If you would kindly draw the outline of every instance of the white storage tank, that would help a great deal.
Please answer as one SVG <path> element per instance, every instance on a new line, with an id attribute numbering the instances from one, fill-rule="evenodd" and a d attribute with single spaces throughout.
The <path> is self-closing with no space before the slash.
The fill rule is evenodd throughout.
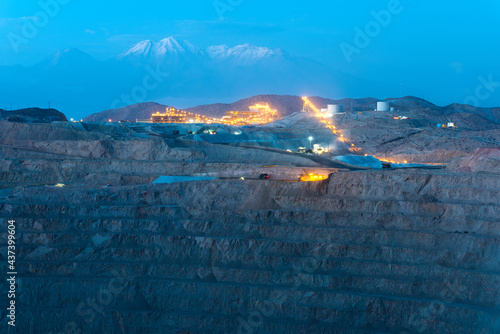
<path id="1" fill-rule="evenodd" d="M 388 112 L 390 110 L 389 107 L 389 102 L 383 101 L 379 101 L 381 102 L 377 102 L 377 111 L 384 112 Z"/>
<path id="2" fill-rule="evenodd" d="M 334 104 L 329 104 L 328 107 L 328 112 L 329 114 L 333 114 L 342 113 L 343 111 L 343 107 L 342 105 Z"/>

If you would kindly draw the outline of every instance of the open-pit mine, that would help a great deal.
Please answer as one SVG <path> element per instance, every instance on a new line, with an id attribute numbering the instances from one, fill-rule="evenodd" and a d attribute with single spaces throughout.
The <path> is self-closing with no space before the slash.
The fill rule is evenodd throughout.
<path id="1" fill-rule="evenodd" d="M 429 126 L 408 113 L 379 119 L 389 111 L 344 112 L 340 110 L 333 116 L 304 97 L 304 109 L 277 120 L 274 111 L 266 114 L 271 120 L 243 121 L 227 116 L 228 122 L 203 122 L 194 113 L 158 110 L 157 121 L 144 122 L 111 120 L 107 122 L 30 122 L 0 121 L 0 214 L 2 263 L 7 263 L 8 227 L 15 226 L 16 319 L 16 333 L 497 333 L 500 327 L 500 125 L 485 129 Z M 1 301 L 3 322 L 8 322 L 8 300 Z M 2 290 L 8 291 L 8 281 L 2 281 Z M 182 118 L 182 122 L 168 121 L 173 116 Z"/>

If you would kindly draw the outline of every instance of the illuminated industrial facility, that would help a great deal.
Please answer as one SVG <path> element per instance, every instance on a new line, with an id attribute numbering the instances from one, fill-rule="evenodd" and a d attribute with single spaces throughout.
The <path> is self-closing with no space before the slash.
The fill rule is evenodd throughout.
<path id="1" fill-rule="evenodd" d="M 324 123 L 326 127 L 332 131 L 338 138 L 338 140 L 344 143 L 349 147 L 348 150 L 358 155 L 359 155 L 359 148 L 356 148 L 354 144 L 350 143 L 348 139 L 344 137 L 344 135 L 338 130 L 336 128 L 332 123 L 331 119 L 328 115 L 317 108 L 313 105 L 307 97 L 303 97 L 304 104 L 303 111 L 305 112 L 309 111 L 309 110 L 313 112 L 316 117 L 320 118 L 322 123 Z"/>
<path id="2" fill-rule="evenodd" d="M 197 114 L 195 114 L 173 108 L 168 108 L 167 106 L 165 114 L 158 112 L 152 115 L 151 119 L 152 123 L 204 123 L 209 124 L 214 123 L 218 123 L 217 119 L 212 118 Z"/>
<path id="3" fill-rule="evenodd" d="M 211 124 L 216 123 L 228 125 L 242 126 L 247 125 L 261 125 L 275 121 L 278 117 L 277 114 L 277 110 L 273 109 L 266 103 L 259 103 L 249 107 L 249 111 L 229 111 L 220 119 L 208 117 L 202 115 L 191 113 L 173 108 L 167 108 L 165 113 L 158 112 L 153 114 L 150 121 L 153 123 L 200 123 Z"/>
<path id="4" fill-rule="evenodd" d="M 226 115 L 222 117 L 222 123 L 232 125 L 260 125 L 272 122 L 277 119 L 277 110 L 271 109 L 267 103 L 259 103 L 249 107 L 249 111 L 230 111 L 226 112 Z"/>
<path id="5" fill-rule="evenodd" d="M 313 105 L 307 97 L 303 97 L 304 104 L 303 109 L 304 112 L 312 112 L 317 117 L 321 119 L 321 122 L 337 136 L 338 140 L 344 143 L 348 146 L 348 150 L 353 153 L 357 155 L 361 155 L 361 148 L 358 148 L 353 144 L 346 138 L 344 136 L 332 123 L 331 117 L 330 117 L 329 113 L 324 113 L 326 112 L 320 110 Z M 378 157 L 374 157 L 382 162 L 399 163 L 407 163 L 407 160 L 398 162 L 394 160 L 390 160 Z M 380 107 L 388 107 L 388 105 L 383 105 Z M 364 156 L 368 156 L 365 153 Z M 450 124 L 454 125 L 453 123 Z"/>

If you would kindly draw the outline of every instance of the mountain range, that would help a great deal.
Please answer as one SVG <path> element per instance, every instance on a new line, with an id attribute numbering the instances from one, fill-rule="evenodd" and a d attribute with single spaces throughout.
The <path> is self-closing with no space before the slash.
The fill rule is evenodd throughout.
<path id="1" fill-rule="evenodd" d="M 0 106 L 12 105 L 31 106 L 51 104 L 73 118 L 80 118 L 99 111 L 150 101 L 162 102 L 179 100 L 192 101 L 236 100 L 246 96 L 270 93 L 276 94 L 321 95 L 336 98 L 350 96 L 385 95 L 391 89 L 387 85 L 363 80 L 333 69 L 308 58 L 294 56 L 282 50 L 245 44 L 232 47 L 222 44 L 201 49 L 188 42 L 169 37 L 156 42 L 149 40 L 141 41 L 109 60 L 99 61 L 79 49 L 63 50 L 30 67 L 16 66 L 0 66 Z"/>

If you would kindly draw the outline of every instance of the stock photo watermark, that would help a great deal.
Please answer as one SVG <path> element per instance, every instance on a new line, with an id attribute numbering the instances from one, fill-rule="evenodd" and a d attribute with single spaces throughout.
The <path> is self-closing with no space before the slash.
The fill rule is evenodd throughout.
<path id="1" fill-rule="evenodd" d="M 439 291 L 437 297 L 411 313 L 407 322 L 407 331 L 400 332 L 400 334 L 419 333 L 428 333 L 437 329 L 430 327 L 441 322 L 443 313 L 449 308 L 451 304 L 458 303 L 467 303 L 471 298 L 469 294 L 470 290 L 460 278 L 454 277 L 444 281 L 444 286 Z M 470 333 L 476 334 L 491 333 L 491 329 L 495 328 L 497 317 L 493 317 L 489 320 L 485 319 L 483 324 L 475 328 L 471 328 Z M 422 291 L 428 295 L 434 294 L 432 285 L 425 285 Z"/>
<path id="2" fill-rule="evenodd" d="M 115 269 L 111 271 L 114 278 L 110 280 L 107 286 L 100 289 L 96 297 L 91 298 L 89 297 L 84 301 L 79 304 L 76 311 L 78 316 L 84 317 L 84 322 L 88 324 L 92 322 L 96 317 L 96 312 L 104 316 L 104 308 L 112 303 L 125 289 L 129 285 L 128 281 L 133 279 L 135 276 L 126 274 L 124 269 L 122 269 L 122 273 L 118 273 Z"/>
<path id="3" fill-rule="evenodd" d="M 138 274 L 123 267 L 118 270 L 114 269 L 111 270 L 112 278 L 98 290 L 94 296 L 88 297 L 79 303 L 76 309 L 76 314 L 78 318 L 67 322 L 62 328 L 52 330 L 49 334 L 78 334 L 87 333 L 89 327 L 100 316 L 107 319 L 106 308 L 119 299 L 124 298 L 129 301 L 134 298 L 136 294 L 134 287 L 134 283 L 138 277 Z M 168 247 L 162 243 L 155 243 L 149 254 L 148 261 L 162 260 L 164 256 L 168 253 Z M 109 231 L 115 234 L 119 234 L 123 232 L 123 228 L 120 224 L 119 226 L 114 226 Z M 116 314 L 122 333 L 126 333 L 125 326 L 118 312 Z M 100 247 L 110 239 L 98 237 L 96 240 L 102 239 L 103 241 L 94 242 L 94 247 Z"/>
<path id="4" fill-rule="evenodd" d="M 371 44 L 372 40 L 380 35 L 384 28 L 386 28 L 391 24 L 393 17 L 402 13 L 404 8 L 400 0 L 390 0 L 387 5 L 386 8 L 379 11 L 372 10 L 370 14 L 373 19 L 366 23 L 362 29 L 357 25 L 354 29 L 355 35 L 353 41 L 349 43 L 344 41 L 340 43 L 340 48 L 347 62 L 351 63 L 355 54 L 359 54 Z"/>
<path id="5" fill-rule="evenodd" d="M 121 273 L 115 270 L 111 271 L 113 277 L 106 286 L 100 288 L 96 296 L 94 297 L 88 297 L 83 301 L 79 303 L 76 310 L 76 315 L 84 322 L 83 328 L 85 331 L 85 327 L 89 325 L 96 319 L 99 314 L 104 317 L 106 317 L 105 308 L 122 295 L 125 289 L 130 286 L 135 276 L 126 273 L 124 268 Z M 85 333 L 76 321 L 69 321 L 60 332 L 57 330 L 49 332 L 49 334 L 76 334 Z M 123 330 L 123 324 L 119 318 L 120 326 Z"/>
<path id="6" fill-rule="evenodd" d="M 87 298 L 79 303 L 76 309 L 76 314 L 83 324 L 81 326 L 75 321 L 68 321 L 62 330 L 54 330 L 48 333 L 51 334 L 75 334 L 86 333 L 85 329 L 100 315 L 105 318 L 106 318 L 105 308 L 110 306 L 115 301 L 119 298 L 124 296 L 129 299 L 135 296 L 135 290 L 132 289 L 130 293 L 125 294 L 125 289 L 132 285 L 136 276 L 135 274 L 128 274 L 124 268 L 121 268 L 121 273 L 114 269 L 110 271 L 113 277 L 108 283 L 108 284 L 101 287 L 95 296 Z M 117 311 L 117 316 L 119 324 L 124 333 L 124 325 Z"/>
<path id="7" fill-rule="evenodd" d="M 156 89 L 170 74 L 169 72 L 165 72 L 157 65 L 155 70 L 149 65 L 145 67 L 147 74 L 143 78 L 141 84 L 133 87 L 128 94 L 122 94 L 119 99 L 114 100 L 111 104 L 111 109 L 128 106 L 134 104 L 145 102 L 148 96 L 148 93 Z"/>
<path id="8" fill-rule="evenodd" d="M 227 12 L 232 12 L 239 6 L 243 3 L 243 0 L 215 0 L 214 2 L 213 0 L 213 5 L 217 13 L 220 20 L 224 19 Z"/>
<path id="9" fill-rule="evenodd" d="M 290 291 L 285 290 L 277 288 L 271 291 L 269 298 L 263 301 L 255 301 L 254 308 L 246 317 L 239 316 L 237 334 L 247 334 L 259 332 L 258 328 L 263 325 L 265 318 L 269 318 L 286 302 L 286 296 Z M 291 269 L 288 269 L 281 273 L 275 281 L 280 284 L 279 288 L 285 286 L 289 289 L 298 290 L 300 286 L 306 283 L 305 275 L 317 275 L 317 272 L 320 267 L 321 262 L 309 256 L 298 263 L 293 263 Z M 316 276 L 316 283 L 314 288 L 316 289 L 320 286 L 326 286 L 326 281 L 320 276 Z M 263 260 L 262 255 L 262 247 L 257 251 L 256 260 Z"/>
<path id="10" fill-rule="evenodd" d="M 7 245 L 8 243 L 7 252 L 7 262 L 8 266 L 6 275 L 7 275 L 8 290 L 7 295 L 9 301 L 7 309 L 8 326 L 16 327 L 16 291 L 17 281 L 16 258 L 16 229 L 15 220 L 8 220 L 7 233 Z"/>
<path id="11" fill-rule="evenodd" d="M 479 107 L 481 103 L 489 99 L 495 92 L 498 86 L 500 88 L 500 82 L 495 82 L 493 79 L 493 74 L 488 74 L 490 75 L 486 78 L 482 75 L 477 78 L 479 82 L 474 91 L 474 94 L 469 96 L 464 100 L 464 104 L 473 105 L 471 106 Z"/>
<path id="12" fill-rule="evenodd" d="M 14 51 L 18 53 L 22 44 L 27 44 L 38 35 L 39 31 L 49 24 L 50 20 L 57 16 L 63 4 L 64 6 L 72 0 L 41 0 L 37 2 L 41 10 L 35 13 L 28 19 L 23 20 L 23 23 L 19 34 L 12 32 L 8 33 L 7 37 Z"/>

